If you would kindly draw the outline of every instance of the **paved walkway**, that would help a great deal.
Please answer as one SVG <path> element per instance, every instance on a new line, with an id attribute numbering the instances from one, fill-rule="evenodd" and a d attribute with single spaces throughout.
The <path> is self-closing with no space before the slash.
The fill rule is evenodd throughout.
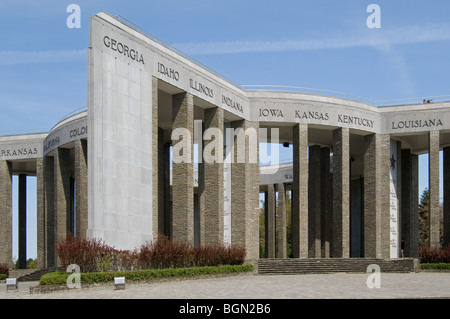
<path id="1" fill-rule="evenodd" d="M 37 282 L 20 282 L 18 291 L 6 291 L 6 283 L 0 283 L 0 299 L 211 299 L 307 299 L 311 298 L 330 299 L 351 299 L 400 298 L 450 298 L 450 273 L 422 272 L 418 273 L 380 273 L 380 288 L 368 288 L 367 283 L 369 274 L 334 274 L 282 275 L 245 275 L 221 278 L 188 280 L 147 284 L 128 284 L 125 290 L 114 290 L 113 286 L 106 286 L 65 291 L 43 294 L 29 294 L 29 287 L 37 285 Z"/>

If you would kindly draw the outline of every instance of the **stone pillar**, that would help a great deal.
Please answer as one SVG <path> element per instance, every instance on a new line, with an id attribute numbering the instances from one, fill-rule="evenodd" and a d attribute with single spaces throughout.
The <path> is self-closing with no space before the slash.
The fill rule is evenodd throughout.
<path id="1" fill-rule="evenodd" d="M 404 256 L 418 258 L 419 240 L 419 227 L 418 204 L 418 155 L 412 154 L 410 149 L 403 149 L 401 152 L 401 187 L 401 237 L 404 241 Z"/>
<path id="2" fill-rule="evenodd" d="M 88 191 L 87 154 L 87 140 L 79 140 L 75 142 L 75 181 L 76 185 L 75 190 L 75 201 L 76 205 L 75 209 L 76 223 L 76 237 L 86 238 L 86 235 L 88 227 Z"/>
<path id="3" fill-rule="evenodd" d="M 230 126 L 234 129 L 233 158 L 231 168 L 231 186 L 233 190 L 231 198 L 231 236 L 232 244 L 238 246 L 245 247 L 246 251 L 246 259 L 248 263 L 256 263 L 259 257 L 259 150 L 259 123 L 245 120 L 232 122 Z"/>
<path id="4" fill-rule="evenodd" d="M 366 148 L 364 156 L 364 253 L 365 257 L 378 258 L 390 258 L 390 211 L 389 207 L 390 203 L 390 135 L 372 134 L 365 136 Z"/>
<path id="5" fill-rule="evenodd" d="M 308 258 L 308 169 L 308 124 L 296 124 L 293 129 L 293 182 L 292 215 L 292 253 L 294 258 Z"/>
<path id="6" fill-rule="evenodd" d="M 277 184 L 278 196 L 278 210 L 277 218 L 278 216 L 277 234 L 278 258 L 287 258 L 287 221 L 286 216 L 287 218 L 286 209 L 286 189 L 284 183 Z"/>
<path id="7" fill-rule="evenodd" d="M 350 250 L 350 178 L 350 144 L 349 137 L 350 133 L 348 128 L 340 128 L 333 131 L 333 224 L 332 253 L 332 257 L 339 258 L 348 258 Z"/>
<path id="8" fill-rule="evenodd" d="M 27 244 L 26 246 L 27 238 L 27 191 L 27 176 L 24 174 L 19 174 L 18 179 L 19 186 L 18 193 L 18 256 L 18 263 L 19 269 L 27 269 L 27 253 Z"/>
<path id="9" fill-rule="evenodd" d="M 173 204 L 173 240 L 180 241 L 194 245 L 194 203 L 193 172 L 193 131 L 194 109 L 193 96 L 188 93 L 181 93 L 173 96 L 172 105 L 172 116 L 173 122 L 172 127 L 173 151 L 172 178 Z"/>
<path id="10" fill-rule="evenodd" d="M 44 171 L 44 159 L 39 157 L 36 161 L 36 188 L 37 206 L 36 219 L 37 237 L 36 235 L 37 243 L 37 268 L 40 269 L 45 268 L 45 194 Z"/>
<path id="11" fill-rule="evenodd" d="M 439 138 L 440 134 L 439 131 L 430 131 L 429 134 L 429 203 L 429 243 L 430 247 L 438 247 L 440 240 L 439 232 L 440 228 L 440 214 L 439 191 Z"/>
<path id="12" fill-rule="evenodd" d="M 164 207 L 159 207 L 164 203 L 160 201 L 159 193 L 164 191 L 161 184 L 161 159 L 160 155 L 161 151 L 161 141 L 160 134 L 164 133 L 158 127 L 159 122 L 158 119 L 158 79 L 152 75 L 152 116 L 151 121 L 152 125 L 152 141 L 151 145 L 152 159 L 152 234 L 153 240 L 156 240 L 159 234 L 163 232 L 164 225 L 163 212 Z"/>
<path id="13" fill-rule="evenodd" d="M 444 163 L 443 182 L 444 200 L 443 233 L 443 247 L 450 245 L 450 147 L 446 147 L 442 150 L 444 151 L 444 155 L 443 159 Z"/>
<path id="14" fill-rule="evenodd" d="M 55 151 L 54 162 L 54 186 L 55 224 L 55 245 L 60 240 L 65 240 L 67 236 L 69 228 L 69 218 L 71 202 L 70 201 L 70 149 L 57 148 Z"/>
<path id="15" fill-rule="evenodd" d="M 55 266 L 56 257 L 55 244 L 56 233 L 55 230 L 56 221 L 55 210 L 55 177 L 54 179 L 55 171 L 54 165 L 55 161 L 54 158 L 47 156 L 43 158 L 44 192 L 44 235 L 45 239 L 44 244 L 44 268 Z"/>
<path id="16" fill-rule="evenodd" d="M 402 236 L 402 197 L 401 199 L 402 193 L 401 194 L 402 186 L 402 153 L 401 155 L 402 149 L 402 145 L 400 141 L 397 141 L 397 157 L 396 161 L 397 173 L 397 190 L 396 188 L 398 210 L 397 217 L 398 215 L 397 228 L 397 233 L 398 245 L 397 243 L 398 251 L 398 255 L 400 259 L 401 257 L 401 248 L 402 242 L 401 244 Z"/>
<path id="17" fill-rule="evenodd" d="M 206 155 L 202 158 L 202 154 L 199 154 L 199 161 L 202 160 L 198 167 L 199 171 L 199 183 L 198 187 L 200 204 L 200 245 L 223 245 L 224 241 L 224 166 L 223 162 L 224 158 L 223 152 L 224 146 L 223 130 L 224 124 L 224 114 L 223 109 L 216 107 L 204 110 L 204 126 L 205 134 L 203 137 L 203 153 Z"/>
<path id="18" fill-rule="evenodd" d="M 276 198 L 275 189 L 273 184 L 267 184 L 268 190 L 265 194 L 265 258 L 275 258 L 275 241 L 276 219 Z"/>
<path id="19" fill-rule="evenodd" d="M 172 238 L 173 229 L 172 228 L 172 202 L 171 197 L 170 174 L 171 174 L 170 167 L 170 143 L 165 143 L 164 146 L 164 200 L 164 234 Z"/>
<path id="20" fill-rule="evenodd" d="M 417 258 L 419 257 L 419 214 L 418 210 L 419 198 L 419 156 L 415 154 L 411 154 L 411 196 L 410 235 L 411 240 L 410 243 L 410 257 Z"/>
<path id="21" fill-rule="evenodd" d="M 321 219 L 320 217 L 321 225 L 321 258 L 330 258 L 331 243 L 332 227 L 332 222 L 333 184 L 332 176 L 330 170 L 330 147 L 322 147 L 321 150 L 320 172 L 321 182 L 321 187 L 320 191 L 321 197 Z"/>
<path id="22" fill-rule="evenodd" d="M 309 251 L 308 256 L 311 258 L 321 258 L 321 210 L 322 212 L 321 203 L 321 171 L 320 167 L 321 157 L 321 148 L 317 145 L 309 147 L 309 179 L 308 202 L 309 207 L 308 212 L 308 241 Z"/>
<path id="23" fill-rule="evenodd" d="M 0 163 L 0 244 L 0 263 L 5 263 L 11 266 L 13 265 L 12 260 L 12 166 L 11 162 L 6 161 L 2 160 Z"/>
<path id="24" fill-rule="evenodd" d="M 157 195 L 158 205 L 157 209 L 158 219 L 157 224 L 158 222 L 158 234 L 169 235 L 165 231 L 166 224 L 165 215 L 165 203 L 164 199 L 165 191 L 165 154 L 164 131 L 162 128 L 158 128 L 158 157 L 157 161 L 158 165 L 158 178 L 156 182 L 157 190 Z M 156 239 L 155 235 L 153 239 Z M 170 181 L 167 182 L 170 183 Z"/>

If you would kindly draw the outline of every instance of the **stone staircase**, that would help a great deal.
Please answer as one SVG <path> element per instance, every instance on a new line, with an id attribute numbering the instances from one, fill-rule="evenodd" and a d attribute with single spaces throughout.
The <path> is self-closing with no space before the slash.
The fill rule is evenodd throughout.
<path id="1" fill-rule="evenodd" d="M 39 269 L 14 269 L 10 270 L 9 275 L 10 278 L 17 278 L 17 281 L 21 282 L 30 281 L 39 281 L 42 275 L 59 270 L 64 270 L 63 268 L 59 267 L 49 267 L 51 268 Z"/>
<path id="2" fill-rule="evenodd" d="M 366 273 L 369 265 L 374 264 L 379 266 L 381 272 L 417 272 L 419 268 L 419 263 L 417 259 L 410 258 L 388 259 L 362 258 L 322 258 L 318 259 L 314 258 L 300 259 L 295 258 L 285 259 L 271 259 L 266 258 L 258 260 L 258 274 L 284 274 L 288 275 L 293 274 L 315 274 L 338 273 Z"/>

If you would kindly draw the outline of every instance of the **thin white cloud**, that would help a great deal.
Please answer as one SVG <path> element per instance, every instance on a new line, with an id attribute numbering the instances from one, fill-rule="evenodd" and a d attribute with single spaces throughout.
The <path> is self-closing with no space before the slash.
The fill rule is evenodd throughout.
<path id="1" fill-rule="evenodd" d="M 12 65 L 25 64 L 46 63 L 65 62 L 78 61 L 84 59 L 87 55 L 87 50 L 63 50 L 41 51 L 8 51 L 2 50 L 0 53 L 0 65 Z"/>
<path id="2" fill-rule="evenodd" d="M 358 35 L 341 35 L 319 39 L 307 40 L 292 39 L 288 40 L 264 41 L 242 41 L 220 42 L 181 43 L 173 45 L 187 54 L 195 55 L 226 54 L 247 53 L 270 52 L 302 51 L 307 50 L 332 49 L 360 47 L 382 47 L 399 44 L 419 43 L 450 40 L 450 24 L 432 24 L 425 26 L 411 26 L 399 28 L 371 29 Z"/>

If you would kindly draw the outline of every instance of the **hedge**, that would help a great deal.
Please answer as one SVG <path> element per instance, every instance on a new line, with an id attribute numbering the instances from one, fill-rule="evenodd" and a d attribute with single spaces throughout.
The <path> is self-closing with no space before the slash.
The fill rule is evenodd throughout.
<path id="1" fill-rule="evenodd" d="M 222 265 L 220 266 L 210 266 L 200 267 L 178 268 L 156 269 L 151 269 L 128 271 L 100 272 L 81 273 L 81 283 L 89 284 L 105 282 L 112 282 L 115 277 L 124 277 L 130 281 L 135 281 L 159 278 L 182 277 L 190 277 L 206 275 L 222 274 L 244 272 L 248 272 L 253 270 L 253 265 Z M 42 276 L 39 282 L 39 285 L 67 285 L 67 278 L 72 274 L 65 272 L 59 271 L 57 272 L 49 273 Z"/>
<path id="2" fill-rule="evenodd" d="M 423 263 L 425 264 L 420 264 L 420 269 L 429 270 L 450 270 L 450 263 Z"/>
<path id="3" fill-rule="evenodd" d="M 150 269 L 178 268 L 229 265 L 243 265 L 246 253 L 245 248 L 232 245 L 210 245 L 194 246 L 184 242 L 171 240 L 166 236 L 161 235 L 153 242 L 148 242 L 133 250 L 119 250 L 109 246 L 99 238 L 87 238 L 73 237 L 70 233 L 66 239 L 58 242 L 56 248 L 61 265 L 66 268 L 72 264 L 78 265 L 83 273 L 94 272 L 127 271 Z"/>

